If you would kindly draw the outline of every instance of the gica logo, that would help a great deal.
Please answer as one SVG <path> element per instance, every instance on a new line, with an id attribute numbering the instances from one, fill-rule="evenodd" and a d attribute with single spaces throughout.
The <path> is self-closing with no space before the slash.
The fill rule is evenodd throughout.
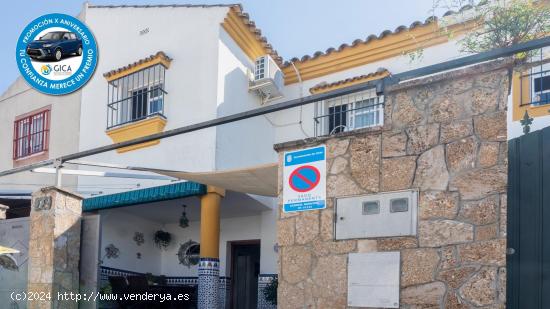
<path id="1" fill-rule="evenodd" d="M 86 25 L 79 20 L 71 16 L 63 14 L 47 14 L 32 21 L 22 32 L 17 43 L 16 52 L 17 65 L 22 75 L 31 86 L 41 92 L 53 95 L 62 95 L 70 93 L 79 89 L 92 77 L 98 60 L 97 45 L 93 35 Z"/>
<path id="2" fill-rule="evenodd" d="M 49 75 L 51 73 L 52 69 L 50 65 L 49 64 L 47 65 L 42 65 L 41 70 L 42 75 Z"/>

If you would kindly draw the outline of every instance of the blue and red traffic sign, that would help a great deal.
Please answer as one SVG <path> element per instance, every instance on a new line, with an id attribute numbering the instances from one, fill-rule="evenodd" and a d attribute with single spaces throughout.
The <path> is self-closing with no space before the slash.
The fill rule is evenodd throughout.
<path id="1" fill-rule="evenodd" d="M 284 153 L 284 168 L 283 207 L 283 211 L 287 212 L 304 211 L 308 210 L 321 209 L 326 207 L 326 148 L 325 145 L 317 147 Z"/>
<path id="2" fill-rule="evenodd" d="M 307 192 L 315 188 L 319 184 L 320 178 L 320 173 L 318 169 L 314 166 L 306 165 L 307 166 L 302 166 L 295 169 L 291 174 L 289 178 L 289 184 L 292 189 L 298 192 Z"/>

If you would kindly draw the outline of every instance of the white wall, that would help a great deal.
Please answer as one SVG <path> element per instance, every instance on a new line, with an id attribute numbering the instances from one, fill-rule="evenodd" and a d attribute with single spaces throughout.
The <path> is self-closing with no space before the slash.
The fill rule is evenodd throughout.
<path id="1" fill-rule="evenodd" d="M 426 48 L 420 61 L 411 62 L 410 56 L 404 55 L 371 63 L 361 66 L 327 75 L 318 78 L 307 80 L 302 83 L 296 83 L 286 86 L 283 90 L 284 98 L 275 102 L 285 101 L 300 97 L 300 91 L 304 97 L 310 95 L 309 89 L 318 84 L 324 82 L 330 83 L 346 79 L 375 72 L 380 68 L 386 68 L 390 73 L 394 74 L 445 61 L 454 59 L 462 55 L 459 51 L 456 41 L 451 41 L 446 43 Z M 302 107 L 302 113 L 299 108 L 291 109 L 275 113 L 270 117 L 276 125 L 275 139 L 275 143 L 278 143 L 311 137 L 314 135 L 314 104 L 309 104 Z M 301 125 L 298 123 L 302 121 Z"/>
<path id="2" fill-rule="evenodd" d="M 277 242 L 277 214 L 278 210 L 277 205 L 276 199 L 274 202 L 275 207 L 270 211 L 261 212 L 261 248 L 260 271 L 261 274 L 274 274 L 278 273 L 277 265 L 278 259 L 278 254 L 275 250 L 275 246 Z"/>
<path id="3" fill-rule="evenodd" d="M 228 256 L 227 243 L 229 241 L 260 239 L 260 232 L 261 218 L 258 216 L 250 216 L 248 217 L 228 218 L 220 220 L 220 276 L 229 276 Z M 163 254 L 162 273 L 168 276 L 197 276 L 197 265 L 189 268 L 179 263 L 176 255 L 180 245 L 191 239 L 196 242 L 200 242 L 200 224 L 198 221 L 191 222 L 188 228 L 183 229 L 177 224 L 167 224 L 165 227 L 167 231 L 171 232 L 174 238 L 173 244 Z"/>
<path id="4" fill-rule="evenodd" d="M 183 229 L 176 223 L 162 224 L 132 215 L 130 208 L 122 209 L 101 210 L 101 255 L 103 262 L 103 266 L 144 273 L 163 274 L 167 276 L 197 276 L 197 266 L 187 267 L 179 263 L 177 255 L 180 245 L 190 240 L 200 242 L 200 221 L 191 221 L 189 227 Z M 273 249 L 276 237 L 275 222 L 272 211 L 265 211 L 261 215 L 231 218 L 222 218 L 220 224 L 220 276 L 230 276 L 228 264 L 230 260 L 228 242 L 237 241 L 261 239 L 261 273 L 276 273 L 276 266 L 277 256 Z M 153 237 L 155 232 L 160 229 L 172 233 L 172 241 L 166 250 L 161 250 L 154 245 Z M 105 247 L 112 243 L 120 250 L 119 258 L 114 259 L 105 258 Z M 143 232 L 145 237 L 145 243 L 139 246 L 133 241 L 134 232 Z M 142 252 L 142 258 L 137 260 L 136 253 Z"/>
<path id="5" fill-rule="evenodd" d="M 276 154 L 273 149 L 274 137 L 274 128 L 265 117 L 261 116 L 216 127 L 217 142 L 216 147 L 216 169 L 226 169 L 253 166 L 260 164 L 276 162 Z M 221 26 L 218 51 L 218 83 L 217 118 L 261 107 L 261 100 L 256 94 L 248 92 L 248 70 L 252 71 L 254 67 L 253 63 L 244 53 L 227 33 Z"/>
<path id="6" fill-rule="evenodd" d="M 117 209 L 100 211 L 101 229 L 101 247 L 100 257 L 103 261 L 102 266 L 127 270 L 136 272 L 158 274 L 161 272 L 161 250 L 154 245 L 153 237 L 155 232 L 161 228 L 160 224 L 135 216 L 128 212 L 124 212 Z M 120 250 L 119 257 L 110 259 L 105 256 L 105 248 L 111 243 Z M 139 247 L 133 239 L 135 232 L 140 232 L 144 234 L 145 242 Z M 141 259 L 136 258 L 139 251 L 141 254 Z"/>
<path id="7" fill-rule="evenodd" d="M 43 94 L 29 87 L 23 78 L 19 77 L 4 93 L 0 98 L 0 150 L 0 172 L 14 167 L 13 154 L 14 122 L 17 116 L 51 105 L 49 143 L 48 147 L 49 153 L 49 159 L 78 151 L 80 102 L 80 91 L 62 96 L 52 96 Z M 8 176 L 0 177 L 0 190 L 28 190 L 33 191 L 41 187 L 55 184 L 55 176 L 27 172 Z M 64 185 L 69 189 L 76 190 L 76 177 L 64 177 Z"/>
<path id="8" fill-rule="evenodd" d="M 107 83 L 102 74 L 146 57 L 159 51 L 163 51 L 173 59 L 170 68 L 166 70 L 165 89 L 168 93 L 164 100 L 167 123 L 166 130 L 216 118 L 218 35 L 219 24 L 223 21 L 228 9 L 224 7 L 201 8 L 171 7 L 151 7 L 147 8 L 88 8 L 86 15 L 86 22 L 94 34 L 98 43 L 100 60 L 94 76 L 82 91 L 81 132 L 82 138 L 79 145 L 80 150 L 111 144 L 110 138 L 105 134 L 107 109 Z M 141 166 L 190 171 L 209 171 L 215 168 L 215 151 L 216 129 L 214 128 L 162 140 L 158 145 L 121 154 L 111 152 L 87 158 L 87 160 Z M 79 185 L 89 185 L 95 183 L 115 183 L 118 181 L 79 177 Z M 148 28 L 150 32 L 140 36 L 139 31 Z M 134 183 L 126 179 L 117 182 L 121 183 Z"/>

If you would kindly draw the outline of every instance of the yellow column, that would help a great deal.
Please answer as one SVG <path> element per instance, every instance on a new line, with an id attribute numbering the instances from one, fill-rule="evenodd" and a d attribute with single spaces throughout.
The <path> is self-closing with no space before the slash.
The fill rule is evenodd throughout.
<path id="1" fill-rule="evenodd" d="M 220 221 L 220 210 L 221 198 L 225 196 L 225 190 L 216 187 L 208 186 L 206 195 L 201 196 L 201 210 L 200 233 L 200 258 L 219 258 Z"/>
<path id="2" fill-rule="evenodd" d="M 220 217 L 220 208 L 221 198 L 225 195 L 225 191 L 219 188 L 208 186 L 206 194 L 201 197 L 201 211 L 200 234 L 200 258 L 198 270 L 198 309 L 207 309 L 218 308 L 220 304 L 218 292 L 219 292 L 219 261 Z"/>

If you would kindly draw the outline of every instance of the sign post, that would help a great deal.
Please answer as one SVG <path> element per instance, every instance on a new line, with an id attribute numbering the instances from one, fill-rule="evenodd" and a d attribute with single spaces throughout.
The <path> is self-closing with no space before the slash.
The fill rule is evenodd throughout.
<path id="1" fill-rule="evenodd" d="M 284 179 L 283 188 L 283 211 L 288 212 L 305 211 L 326 208 L 326 146 L 321 146 L 284 153 L 284 168 L 283 175 Z"/>

